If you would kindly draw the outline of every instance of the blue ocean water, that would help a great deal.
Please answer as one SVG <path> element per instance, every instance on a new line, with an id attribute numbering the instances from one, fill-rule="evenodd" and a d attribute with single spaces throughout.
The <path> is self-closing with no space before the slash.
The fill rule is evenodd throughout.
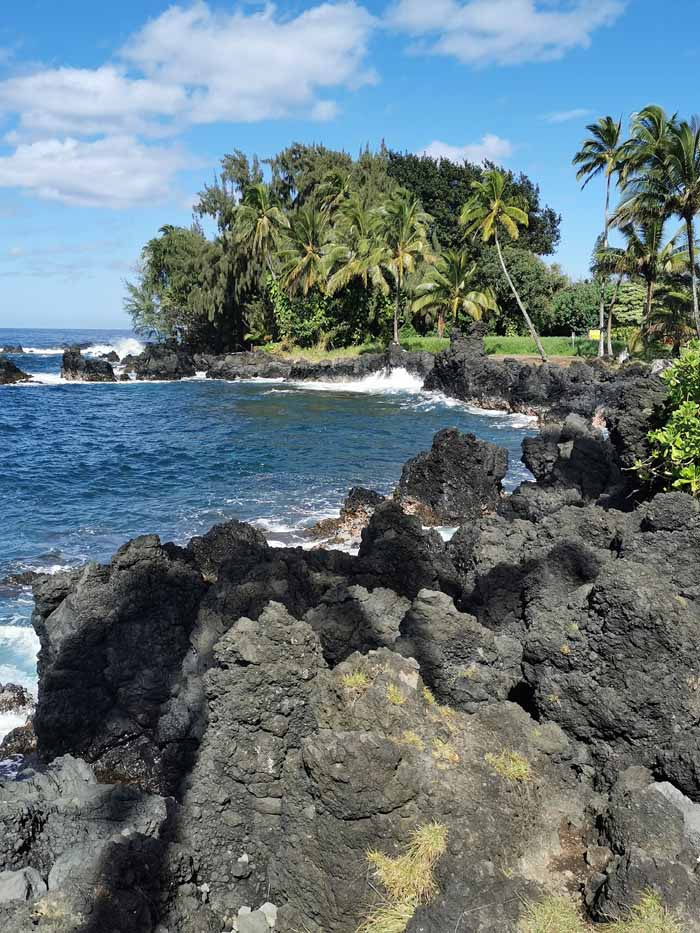
<path id="1" fill-rule="evenodd" d="M 117 547 L 134 535 L 153 532 L 180 543 L 231 517 L 259 523 L 273 542 L 301 542 L 303 526 L 337 511 L 350 486 L 361 484 L 387 493 L 397 481 L 404 461 L 429 446 L 434 433 L 450 425 L 508 447 L 511 463 L 507 486 L 511 488 L 527 475 L 520 461 L 521 439 L 535 428 L 522 419 L 475 412 L 452 400 L 422 392 L 419 380 L 402 371 L 346 385 L 293 385 L 267 381 L 228 383 L 196 379 L 175 383 L 66 384 L 59 379 L 62 345 L 79 342 L 89 352 L 139 352 L 138 340 L 128 331 L 0 330 L 0 346 L 20 344 L 29 352 L 10 358 L 25 371 L 35 375 L 38 383 L 0 388 L 0 444 L 4 455 L 0 479 L 0 578 L 28 569 L 55 570 L 109 557 Z M 0 680 L 34 684 L 37 641 L 29 623 L 32 607 L 30 592 L 0 588 Z"/>

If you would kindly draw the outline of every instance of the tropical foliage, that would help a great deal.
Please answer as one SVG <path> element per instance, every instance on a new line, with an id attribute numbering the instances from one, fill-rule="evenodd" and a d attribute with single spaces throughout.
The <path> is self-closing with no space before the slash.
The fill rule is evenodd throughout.
<path id="1" fill-rule="evenodd" d="M 663 376 L 669 390 L 668 399 L 661 426 L 650 433 L 651 455 L 648 460 L 637 464 L 638 471 L 646 479 L 656 481 L 664 488 L 684 490 L 700 498 L 700 341 L 694 341 L 686 352 Z"/>
<path id="2" fill-rule="evenodd" d="M 380 339 L 400 339 L 401 330 L 443 334 L 450 326 L 483 317 L 492 329 L 524 327 L 510 284 L 506 284 L 496 248 L 480 238 L 466 238 L 458 219 L 465 201 L 474 195 L 473 186 L 493 174 L 482 167 L 389 152 L 362 150 L 357 159 L 321 146 L 295 144 L 268 160 L 249 159 L 238 150 L 222 159 L 220 175 L 200 193 L 192 229 L 167 227 L 144 247 L 136 280 L 128 283 L 125 304 L 139 330 L 209 348 L 238 348 L 280 340 L 293 344 L 341 346 Z M 531 285 L 531 278 L 546 279 L 548 267 L 534 253 L 551 254 L 558 241 L 559 216 L 541 204 L 537 187 L 523 175 L 502 174 L 509 193 L 521 206 L 519 242 L 506 250 L 513 285 L 533 300 L 538 312 L 556 289 Z M 210 239 L 203 232 L 214 228 Z"/>

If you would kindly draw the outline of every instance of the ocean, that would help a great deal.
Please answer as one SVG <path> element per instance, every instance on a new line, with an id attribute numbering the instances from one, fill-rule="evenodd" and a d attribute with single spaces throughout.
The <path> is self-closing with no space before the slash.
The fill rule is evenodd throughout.
<path id="1" fill-rule="evenodd" d="M 433 435 L 443 427 L 456 427 L 508 448 L 511 462 L 506 487 L 511 489 L 529 475 L 520 461 L 521 440 L 536 429 L 526 418 L 478 411 L 438 394 L 422 392 L 420 379 L 400 370 L 348 384 L 293 384 L 262 380 L 230 383 L 197 378 L 175 383 L 80 384 L 63 382 L 59 376 L 63 346 L 78 342 L 86 354 L 138 353 L 143 345 L 131 332 L 115 330 L 0 330 L 0 345 L 22 345 L 26 353 L 9 357 L 38 383 L 0 387 L 0 443 L 4 460 L 0 475 L 0 578 L 27 570 L 54 572 L 93 560 L 104 561 L 127 539 L 147 532 L 180 543 L 231 517 L 256 523 L 274 544 L 308 544 L 303 528 L 337 512 L 350 486 L 363 485 L 387 494 L 396 484 L 404 461 L 430 446 Z M 35 690 L 37 639 L 31 627 L 32 592 L 0 586 L 0 683 L 16 682 Z M 10 714 L 0 714 L 0 738 L 18 723 Z"/>

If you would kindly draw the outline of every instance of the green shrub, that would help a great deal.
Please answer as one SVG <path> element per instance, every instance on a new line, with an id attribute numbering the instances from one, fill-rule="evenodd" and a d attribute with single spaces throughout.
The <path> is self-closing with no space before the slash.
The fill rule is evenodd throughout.
<path id="1" fill-rule="evenodd" d="M 638 461 L 635 466 L 642 479 L 656 482 L 664 489 L 680 489 L 700 498 L 700 342 L 695 341 L 689 347 L 685 355 L 662 375 L 670 390 L 662 419 L 661 426 L 647 434 L 651 445 L 651 455 L 646 461 Z"/>

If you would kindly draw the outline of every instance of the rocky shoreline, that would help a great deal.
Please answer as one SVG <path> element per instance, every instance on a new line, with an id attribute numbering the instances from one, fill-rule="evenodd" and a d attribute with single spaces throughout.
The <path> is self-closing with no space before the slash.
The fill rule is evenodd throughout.
<path id="1" fill-rule="evenodd" d="M 37 751 L 27 750 L 21 780 L 0 782 L 0 926 L 5 930 L 242 933 L 354 933 L 390 896 L 371 866 L 394 864 L 420 828 L 439 826 L 444 842 L 430 895 L 408 906 L 404 929 L 412 933 L 520 933 L 527 904 L 563 897 L 593 923 L 621 920 L 652 891 L 688 932 L 700 931 L 700 676 L 700 504 L 685 493 L 659 494 L 639 486 L 630 471 L 665 389 L 647 367 L 630 366 L 614 374 L 581 362 L 566 370 L 484 358 L 478 328 L 436 358 L 425 385 L 470 403 L 539 415 L 543 431 L 523 443 L 523 460 L 535 478 L 506 497 L 502 489 L 508 454 L 495 445 L 448 429 L 406 465 L 393 497 L 352 489 L 340 518 L 317 533 L 359 543 L 357 555 L 337 550 L 271 547 L 254 527 L 231 521 L 180 547 L 147 535 L 123 545 L 110 562 L 34 580 L 34 625 L 40 639 L 38 702 L 33 722 Z M 152 354 L 134 365 L 143 373 L 165 372 L 166 363 Z M 458 526 L 449 542 L 426 525 Z"/>

